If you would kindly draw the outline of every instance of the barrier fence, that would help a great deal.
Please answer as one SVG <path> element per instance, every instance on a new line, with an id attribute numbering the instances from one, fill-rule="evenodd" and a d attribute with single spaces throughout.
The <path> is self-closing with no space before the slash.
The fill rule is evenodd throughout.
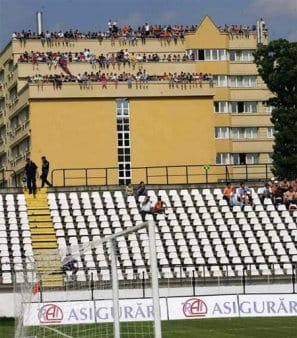
<path id="1" fill-rule="evenodd" d="M 272 176 L 272 164 L 256 164 L 234 165 L 220 165 L 198 164 L 196 165 L 153 166 L 145 167 L 135 167 L 124 169 L 126 177 L 131 177 L 131 179 L 121 179 L 119 176 L 123 174 L 123 170 L 117 167 L 89 168 L 56 168 L 51 171 L 49 175 L 52 183 L 56 187 L 81 186 L 100 186 L 125 185 L 131 182 L 135 184 L 143 181 L 147 184 L 172 185 L 175 184 L 212 184 L 229 182 L 252 181 L 264 181 L 268 179 Z M 18 172 L 11 170 L 2 169 L 0 172 L 0 187 L 5 188 L 20 188 L 27 184 L 23 180 L 24 174 L 23 170 Z"/>
<path id="2" fill-rule="evenodd" d="M 178 184 L 200 184 L 221 183 L 229 181 L 233 182 L 246 181 L 264 181 L 268 179 L 272 176 L 272 164 L 264 164 L 226 165 L 217 165 L 200 164 L 196 165 L 155 166 L 145 167 L 137 167 L 129 168 L 132 179 L 124 179 L 122 181 L 119 177 L 119 167 L 95 168 L 68 168 L 54 169 L 51 173 L 51 179 L 54 186 L 92 186 L 97 185 L 102 186 L 126 184 L 131 182 L 135 184 L 143 180 L 147 184 L 159 184 L 163 185 Z"/>

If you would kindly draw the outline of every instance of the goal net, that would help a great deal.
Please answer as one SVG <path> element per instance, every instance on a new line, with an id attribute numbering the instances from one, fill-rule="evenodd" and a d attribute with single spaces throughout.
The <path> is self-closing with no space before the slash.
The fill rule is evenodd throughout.
<path id="1" fill-rule="evenodd" d="M 158 283 L 158 275 L 155 245 L 155 222 L 146 222 L 119 231 L 100 239 L 78 245 L 73 245 L 44 253 L 39 256 L 34 254 L 34 260 L 27 271 L 23 282 L 15 281 L 15 307 L 16 317 L 15 338 L 57 338 L 66 337 L 70 338 L 119 337 L 161 337 L 161 316 Z M 66 271 L 48 269 L 47 273 L 39 274 L 36 267 L 41 261 L 50 267 L 52 262 L 58 260 L 62 262 L 64 257 L 69 255 L 77 261 L 79 269 Z M 60 285 L 50 282 L 52 276 L 59 276 L 62 281 Z M 136 263 L 138 256 L 140 263 Z M 146 259 L 148 264 L 143 264 Z"/>

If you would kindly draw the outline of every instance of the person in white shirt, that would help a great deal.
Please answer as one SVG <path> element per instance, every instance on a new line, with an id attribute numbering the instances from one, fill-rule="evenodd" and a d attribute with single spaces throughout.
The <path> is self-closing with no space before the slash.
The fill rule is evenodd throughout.
<path id="1" fill-rule="evenodd" d="M 153 207 L 149 196 L 146 196 L 143 201 L 141 205 L 141 215 L 144 222 L 145 220 L 146 213 L 147 214 L 151 214 L 153 210 Z"/>

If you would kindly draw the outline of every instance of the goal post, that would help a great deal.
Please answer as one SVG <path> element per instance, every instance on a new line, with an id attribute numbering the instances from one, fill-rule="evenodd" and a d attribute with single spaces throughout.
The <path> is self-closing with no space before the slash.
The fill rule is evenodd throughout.
<path id="1" fill-rule="evenodd" d="M 47 337 L 56 338 L 66 337 L 71 338 L 97 338 L 144 337 L 161 338 L 161 315 L 158 282 L 158 270 L 155 243 L 155 224 L 152 220 L 129 227 L 102 238 L 78 245 L 65 247 L 63 254 L 59 256 L 61 262 L 64 254 L 69 253 L 79 260 L 86 254 L 95 251 L 99 248 L 104 248 L 108 256 L 108 277 L 104 280 L 100 277 L 95 279 L 95 293 L 90 291 L 93 286 L 93 273 L 97 276 L 97 270 L 91 270 L 89 283 L 81 283 L 77 281 L 65 282 L 63 288 L 50 290 L 36 288 L 43 276 L 39 277 L 36 271 L 31 272 L 33 277 L 25 279 L 23 283 L 15 283 L 15 297 L 16 321 L 15 338 L 43 338 Z M 142 285 L 142 281 L 138 278 L 128 280 L 122 276 L 119 264 L 120 255 L 119 248 L 120 241 L 126 240 L 127 236 L 136 234 L 138 235 L 147 234 L 148 242 L 150 267 L 146 286 L 150 288 L 150 292 L 146 292 L 146 297 L 139 296 Z M 123 318 L 123 309 L 129 308 L 130 313 L 133 306 L 141 302 L 152 309 L 151 317 L 143 320 L 135 321 Z M 104 309 L 110 308 L 110 318 L 106 320 L 97 319 L 100 306 Z M 76 320 L 75 316 L 84 318 L 89 316 L 88 320 Z M 130 294 L 138 293 L 138 300 Z M 53 257 L 49 254 L 47 258 L 50 262 Z M 58 273 L 55 271 L 48 271 L 47 274 Z"/>

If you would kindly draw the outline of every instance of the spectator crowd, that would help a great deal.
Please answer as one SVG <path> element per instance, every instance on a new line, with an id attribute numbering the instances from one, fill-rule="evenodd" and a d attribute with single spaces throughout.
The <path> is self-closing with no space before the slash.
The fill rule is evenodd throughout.
<path id="1" fill-rule="evenodd" d="M 297 210 L 297 179 L 291 180 L 284 179 L 279 181 L 274 178 L 272 178 L 264 184 L 264 186 L 257 191 L 263 204 L 266 198 L 270 199 L 274 205 L 284 204 L 289 211 Z M 223 198 L 227 201 L 230 206 L 236 206 L 253 205 L 252 190 L 247 186 L 246 182 L 241 182 L 240 186 L 238 187 L 233 186 L 229 181 L 225 187 L 223 193 Z"/>
<path id="2" fill-rule="evenodd" d="M 134 83 L 140 86 L 149 82 L 156 81 L 161 82 L 159 81 L 167 82 L 170 88 L 176 88 L 180 85 L 182 89 L 187 84 L 202 88 L 203 83 L 208 82 L 211 88 L 213 85 L 213 78 L 212 74 L 200 73 L 182 72 L 168 73 L 166 72 L 161 75 L 149 75 L 145 69 L 139 69 L 138 71 L 133 73 L 129 72 L 123 72 L 119 73 L 113 72 L 106 73 L 102 71 L 78 73 L 77 75 L 67 74 L 62 73 L 46 75 L 36 74 L 28 77 L 28 82 L 37 84 L 40 88 L 45 84 L 53 84 L 54 88 L 61 89 L 63 83 L 75 83 L 79 84 L 81 88 L 88 88 L 92 84 L 101 84 L 103 88 L 107 88 L 107 84 L 114 84 L 116 88 L 119 83 L 127 83 L 129 87 Z"/>
<path id="3" fill-rule="evenodd" d="M 198 26 L 168 25 L 151 25 L 146 23 L 135 28 L 133 28 L 129 25 L 123 25 L 121 28 L 116 21 L 109 20 L 107 26 L 107 30 L 103 31 L 90 32 L 80 32 L 79 30 L 55 31 L 48 31 L 38 34 L 29 30 L 23 30 L 20 32 L 14 32 L 11 38 L 16 39 L 25 44 L 27 39 L 39 39 L 43 45 L 51 46 L 51 45 L 61 41 L 66 44 L 71 41 L 75 41 L 81 39 L 96 39 L 100 42 L 106 39 L 119 39 L 124 44 L 128 43 L 131 44 L 137 44 L 139 39 L 144 44 L 147 38 L 165 39 L 176 42 L 180 39 L 184 39 L 184 35 L 189 32 L 194 32 Z"/>
<path id="4" fill-rule="evenodd" d="M 183 40 L 186 33 L 191 33 L 196 31 L 198 25 L 162 25 L 146 23 L 135 28 L 133 28 L 129 25 L 120 26 L 117 21 L 110 19 L 107 24 L 107 29 L 105 30 L 93 32 L 82 32 L 77 29 L 73 30 L 46 31 L 38 34 L 30 30 L 23 30 L 20 32 L 15 32 L 11 35 L 14 40 L 18 40 L 24 45 L 28 39 L 39 39 L 43 45 L 51 46 L 60 43 L 67 44 L 80 39 L 97 39 L 100 43 L 105 39 L 118 40 L 122 44 L 137 45 L 138 41 L 140 40 L 142 44 L 145 44 L 147 38 L 165 40 L 169 42 L 173 40 L 176 44 L 178 40 Z M 252 35 L 257 35 L 257 29 L 256 25 L 249 26 L 247 25 L 226 25 L 223 27 L 217 27 L 220 31 L 229 33 L 232 36 L 243 36 L 248 38 Z M 267 27 L 262 17 L 260 21 L 263 28 L 264 34 L 267 35 Z"/>
<path id="5" fill-rule="evenodd" d="M 115 53 L 108 53 L 105 55 L 101 54 L 97 56 L 92 53 L 89 48 L 79 52 L 66 52 L 62 53 L 49 51 L 50 52 L 41 52 L 27 51 L 21 54 L 18 59 L 18 63 L 31 63 L 32 65 L 37 67 L 39 63 L 43 64 L 45 63 L 51 68 L 52 66 L 57 67 L 62 62 L 84 62 L 89 63 L 96 67 L 97 65 L 101 68 L 108 68 L 122 65 L 126 66 L 127 65 L 135 68 L 136 64 L 150 62 L 181 62 L 194 61 L 194 54 L 189 55 L 185 53 L 183 55 L 177 54 L 164 54 L 161 56 L 156 53 L 149 54 L 143 53 L 129 53 L 128 49 L 122 49 Z"/>

